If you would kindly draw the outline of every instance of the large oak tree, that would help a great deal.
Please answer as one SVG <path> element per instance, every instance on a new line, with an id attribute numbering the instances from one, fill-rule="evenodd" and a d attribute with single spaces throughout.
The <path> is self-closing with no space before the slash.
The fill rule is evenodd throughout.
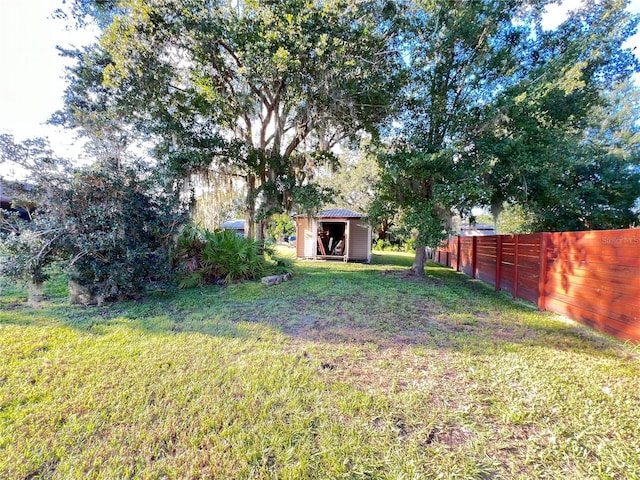
<path id="1" fill-rule="evenodd" d="M 478 0 L 466 2 L 417 0 L 410 5 L 414 10 L 404 38 L 404 56 L 412 77 L 401 98 L 404 110 L 380 157 L 382 176 L 379 187 L 381 197 L 392 201 L 402 213 L 406 224 L 417 232 L 417 247 L 413 270 L 424 275 L 425 245 L 436 246 L 445 234 L 453 211 L 463 214 L 478 205 L 501 205 L 505 197 L 535 181 L 557 183 L 552 174 L 576 159 L 566 145 L 589 125 L 588 118 L 600 102 L 604 86 L 627 79 L 636 66 L 632 53 L 622 48 L 622 44 L 635 30 L 636 20 L 625 11 L 625 1 L 611 0 L 588 4 L 574 13 L 557 29 L 546 31 L 541 27 L 541 13 L 547 1 Z M 541 189 L 540 196 L 550 191 Z"/>
<path id="2" fill-rule="evenodd" d="M 100 118 L 118 119 L 115 123 L 133 125 L 156 142 L 156 155 L 177 174 L 185 178 L 212 170 L 241 178 L 246 182 L 246 220 L 251 233 L 255 221 L 285 208 L 312 209 L 324 193 L 311 182 L 315 165 L 332 159 L 331 149 L 340 142 L 354 139 L 365 130 L 375 135 L 379 122 L 386 118 L 398 86 L 398 53 L 390 48 L 399 12 L 393 4 L 376 1 L 335 0 L 316 2 L 296 0 L 217 2 L 189 0 L 123 0 L 114 8 L 99 45 L 79 55 L 80 63 L 73 73 L 67 103 L 67 121 L 81 125 Z M 89 6 L 97 2 L 78 2 Z"/>

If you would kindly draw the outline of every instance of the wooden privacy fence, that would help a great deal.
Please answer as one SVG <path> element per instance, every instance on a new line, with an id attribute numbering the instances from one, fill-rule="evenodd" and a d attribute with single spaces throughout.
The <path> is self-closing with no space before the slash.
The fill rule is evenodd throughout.
<path id="1" fill-rule="evenodd" d="M 539 310 L 547 310 L 561 314 L 623 340 L 640 341 L 640 229 L 618 230 L 462 237 L 451 237 L 435 253 L 435 261 L 495 286 L 496 290 L 509 291 L 513 296 L 537 303 Z"/>

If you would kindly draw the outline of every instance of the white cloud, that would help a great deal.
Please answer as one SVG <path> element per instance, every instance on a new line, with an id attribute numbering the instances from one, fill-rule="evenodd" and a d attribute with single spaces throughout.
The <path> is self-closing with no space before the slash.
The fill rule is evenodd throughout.
<path id="1" fill-rule="evenodd" d="M 62 98 L 65 87 L 64 72 L 65 63 L 56 50 L 56 45 L 67 46 L 88 44 L 95 36 L 87 31 L 66 30 L 63 20 L 52 19 L 51 15 L 59 3 L 48 0 L 0 0 L 0 63 L 2 70 L 0 77 L 0 132 L 12 133 L 19 140 L 36 136 L 50 136 L 54 145 L 67 136 L 66 143 L 70 142 L 70 137 L 60 132 L 61 130 L 44 124 L 51 114 L 62 107 Z"/>
<path id="2" fill-rule="evenodd" d="M 545 13 L 543 14 L 542 25 L 544 29 L 549 30 L 557 28 L 561 23 L 567 19 L 569 12 L 578 9 L 582 3 L 581 0 L 566 0 L 561 3 L 556 3 L 548 5 L 545 9 Z"/>

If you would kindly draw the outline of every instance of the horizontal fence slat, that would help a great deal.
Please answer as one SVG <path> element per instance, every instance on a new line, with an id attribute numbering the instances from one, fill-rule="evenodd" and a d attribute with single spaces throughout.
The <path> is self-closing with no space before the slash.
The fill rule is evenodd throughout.
<path id="1" fill-rule="evenodd" d="M 602 315 L 598 313 L 583 309 L 579 307 L 567 304 L 555 299 L 551 299 L 548 303 L 548 307 L 549 311 L 560 314 L 584 324 L 604 333 L 606 333 L 622 340 L 637 340 L 640 336 L 640 329 L 637 325 L 621 323 L 614 319 Z"/>
<path id="2" fill-rule="evenodd" d="M 442 264 L 446 263 L 465 274 L 494 285 L 498 289 L 537 303 L 542 308 L 562 314 L 609 334 L 625 340 L 631 339 L 640 342 L 640 229 L 620 230 L 467 237 L 451 237 L 437 253 L 436 261 Z"/>
<path id="3" fill-rule="evenodd" d="M 626 282 L 622 282 L 617 283 L 611 282 L 606 282 L 587 276 L 581 276 L 564 274 L 556 272 L 549 272 L 547 278 L 547 284 L 544 289 L 550 293 L 556 289 L 566 290 L 573 285 L 590 287 L 594 289 L 597 295 L 602 291 L 607 291 L 618 292 L 632 296 L 637 295 L 638 287 Z"/>
<path id="4" fill-rule="evenodd" d="M 536 303 L 538 299 L 538 293 L 537 286 L 533 288 L 525 287 L 527 286 L 520 285 L 518 289 L 518 297 L 531 302 Z"/>
<path id="5" fill-rule="evenodd" d="M 640 308 L 638 305 L 638 299 L 632 296 L 612 293 L 610 296 L 600 295 L 596 295 L 585 290 L 564 293 L 557 291 L 550 294 L 546 294 L 546 299 L 555 298 L 562 299 L 565 303 L 577 305 L 587 309 L 592 308 L 598 308 L 598 311 L 606 312 L 609 317 L 619 317 L 636 321 L 640 320 Z"/>
<path id="6" fill-rule="evenodd" d="M 596 266 L 588 266 L 580 264 L 565 264 L 557 262 L 553 259 L 548 259 L 549 273 L 556 273 L 598 279 L 599 281 L 611 283 L 626 283 L 640 287 L 640 268 L 631 266 L 619 265 L 606 267 Z"/>

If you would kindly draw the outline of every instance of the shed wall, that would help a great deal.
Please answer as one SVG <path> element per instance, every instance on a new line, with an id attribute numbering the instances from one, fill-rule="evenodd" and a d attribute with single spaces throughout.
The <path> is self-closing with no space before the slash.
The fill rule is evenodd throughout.
<path id="1" fill-rule="evenodd" d="M 314 239 L 312 237 L 312 229 L 311 220 L 307 217 L 296 217 L 296 256 L 301 258 L 313 256 Z"/>
<path id="2" fill-rule="evenodd" d="M 350 235 L 349 244 L 349 260 L 369 261 L 369 246 L 370 242 L 369 231 L 369 227 L 363 224 L 360 219 L 349 219 L 349 231 Z"/>

